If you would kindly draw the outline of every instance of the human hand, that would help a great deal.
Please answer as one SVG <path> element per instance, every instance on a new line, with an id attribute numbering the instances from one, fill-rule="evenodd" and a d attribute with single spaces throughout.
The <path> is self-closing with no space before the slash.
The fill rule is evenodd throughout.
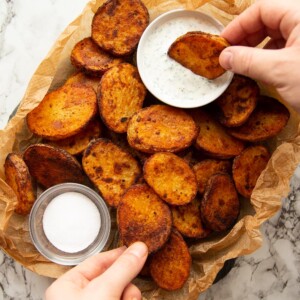
<path id="1" fill-rule="evenodd" d="M 137 300 L 141 299 L 141 292 L 136 286 L 131 283 L 131 280 L 136 277 L 139 272 L 142 268 L 146 260 L 148 253 L 147 246 L 141 242 L 136 242 L 128 248 L 124 247 L 119 248 L 106 252 L 101 253 L 89 258 L 63 275 L 52 284 L 47 290 L 45 296 L 45 300 L 92 300 L 96 299 L 115 300 L 119 299 L 126 300 Z"/>
<path id="2" fill-rule="evenodd" d="M 299 1 L 293 0 L 260 0 L 251 6 L 229 24 L 220 35 L 226 39 L 233 45 L 239 45 L 226 48 L 221 54 L 220 59 L 220 63 L 224 68 L 243 75 L 259 80 L 276 88 L 280 95 L 296 109 L 300 113 L 300 10 Z M 263 41 L 266 37 L 270 37 L 269 41 L 263 49 L 253 48 Z"/>

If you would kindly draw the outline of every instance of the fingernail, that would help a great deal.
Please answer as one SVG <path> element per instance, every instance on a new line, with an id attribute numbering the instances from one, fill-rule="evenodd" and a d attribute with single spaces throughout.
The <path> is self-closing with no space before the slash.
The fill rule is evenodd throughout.
<path id="1" fill-rule="evenodd" d="M 228 50 L 224 50 L 221 54 L 220 59 L 220 63 L 224 69 L 231 70 L 233 65 L 233 56 L 232 52 Z"/>
<path id="2" fill-rule="evenodd" d="M 139 258 L 143 257 L 148 254 L 148 249 L 146 245 L 144 243 L 140 242 L 136 242 L 129 247 L 126 252 L 127 252 L 134 255 Z"/>

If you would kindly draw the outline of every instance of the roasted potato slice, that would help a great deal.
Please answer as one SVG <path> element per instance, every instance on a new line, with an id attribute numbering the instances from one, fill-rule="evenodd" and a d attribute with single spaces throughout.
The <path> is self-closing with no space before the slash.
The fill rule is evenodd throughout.
<path id="1" fill-rule="evenodd" d="M 198 186 L 198 193 L 203 194 L 208 181 L 211 176 L 217 173 L 229 173 L 231 169 L 231 164 L 230 162 L 225 160 L 206 159 L 204 160 L 199 162 L 193 166 L 193 169 L 196 175 Z"/>
<path id="2" fill-rule="evenodd" d="M 85 85 L 93 88 L 95 92 L 96 93 L 97 93 L 97 89 L 100 82 L 100 77 L 90 76 L 82 72 L 77 72 L 71 76 L 66 80 L 65 85 L 68 84 L 73 84 L 75 83 Z"/>
<path id="3" fill-rule="evenodd" d="M 71 63 L 80 70 L 92 75 L 96 76 L 100 76 L 104 74 L 108 70 L 112 67 L 117 65 L 123 62 L 123 60 L 119 58 L 115 58 L 108 53 L 101 49 L 92 39 L 93 38 L 88 37 L 78 42 L 74 47 L 71 53 Z"/>
<path id="4" fill-rule="evenodd" d="M 192 259 L 187 246 L 181 235 L 177 231 L 173 230 L 167 243 L 160 250 L 153 254 L 150 263 L 150 272 L 153 279 L 159 287 L 170 291 L 179 289 L 183 287 L 188 278 L 190 273 L 191 263 Z"/>
<path id="5" fill-rule="evenodd" d="M 168 203 L 174 205 L 183 205 L 189 203 L 195 198 L 197 191 L 197 186 L 196 175 L 185 160 L 172 153 L 163 152 L 154 154 L 145 161 L 143 169 L 144 173 L 144 178 L 146 181 L 162 199 Z"/>
<path id="6" fill-rule="evenodd" d="M 34 177 L 43 187 L 48 188 L 57 184 L 68 182 L 83 183 L 84 181 L 84 177 L 81 166 L 75 158 L 65 150 L 48 145 L 42 144 L 33 144 L 26 149 L 23 155 L 23 158 L 27 166 L 32 177 Z"/>
<path id="7" fill-rule="evenodd" d="M 161 152 L 165 151 L 170 152 L 177 152 L 187 148 L 190 146 L 197 135 L 198 131 L 197 127 L 191 116 L 181 109 L 164 105 L 152 105 L 154 106 L 147 107 L 134 114 L 129 122 L 127 132 L 128 141 L 130 146 L 143 152 L 150 153 Z"/>
<path id="8" fill-rule="evenodd" d="M 290 114 L 287 108 L 277 100 L 273 98 L 265 96 L 261 96 L 259 100 L 256 108 L 250 116 L 246 123 L 239 127 L 227 129 L 232 136 L 244 141 L 255 142 L 262 141 L 275 136 L 284 128 L 289 120 Z"/>
<path id="9" fill-rule="evenodd" d="M 27 215 L 30 211 L 36 198 L 36 197 L 31 177 L 28 169 L 24 161 L 20 155 L 16 153 L 9 153 L 6 158 L 4 165 L 4 169 L 7 183 L 13 190 L 17 196 L 18 202 L 16 207 L 15 212 L 22 215 Z"/>
<path id="10" fill-rule="evenodd" d="M 235 186 L 231 177 L 227 174 L 215 174 L 209 179 L 201 204 L 201 217 L 205 225 L 212 230 L 217 232 L 224 231 L 232 227 L 237 219 L 240 211 L 240 205 L 238 195 Z"/>
<path id="11" fill-rule="evenodd" d="M 265 168 L 270 158 L 270 155 L 268 151 L 264 146 L 259 145 L 257 146 L 252 146 L 247 148 L 238 156 L 234 159 L 233 166 L 233 178 L 238 192 L 243 196 L 247 198 L 250 198 L 253 190 L 256 184 L 257 180 L 261 173 Z"/>
<path id="12" fill-rule="evenodd" d="M 200 150 L 210 156 L 218 158 L 230 158 L 240 154 L 244 148 L 244 143 L 228 134 L 222 126 L 207 112 L 201 109 L 197 109 L 192 111 L 191 112 L 197 125 L 199 126 L 199 134 L 195 142 L 195 146 Z"/>
<path id="13" fill-rule="evenodd" d="M 144 99 L 146 94 L 146 88 L 140 78 L 137 68 L 128 63 L 124 63 L 112 68 L 103 75 L 97 92 L 100 114 L 103 121 L 110 129 L 118 133 L 123 133 L 127 132 L 128 123 L 132 115 L 142 108 Z"/>
<path id="14" fill-rule="evenodd" d="M 214 79 L 224 74 L 226 70 L 219 64 L 219 58 L 220 54 L 229 44 L 225 39 L 220 36 L 202 32 L 198 31 L 193 32 L 189 32 L 181 36 L 174 41 L 170 47 L 168 51 L 168 55 L 173 59 L 196 74 L 205 77 L 209 79 Z"/>
<path id="15" fill-rule="evenodd" d="M 128 246 L 137 241 L 143 241 L 148 247 L 149 254 L 157 250 L 163 246 L 167 240 L 170 234 L 172 225 L 171 213 L 169 208 L 148 185 L 144 184 L 145 185 L 135 185 L 129 188 L 122 198 L 117 209 L 117 215 L 120 237 L 124 244 L 124 245 Z"/>
<path id="16" fill-rule="evenodd" d="M 60 88 L 47 94 L 37 107 L 27 114 L 27 124 L 31 132 L 39 136 L 49 140 L 56 140 L 63 139 L 76 134 L 86 126 L 90 120 L 94 117 L 97 112 L 97 103 L 96 94 L 92 88 L 84 85 L 76 84 L 69 84 L 63 86 Z"/>
<path id="17" fill-rule="evenodd" d="M 239 75 L 235 75 L 232 81 L 229 86 L 226 90 L 216 101 L 217 106 L 219 109 L 217 114 L 217 118 L 220 123 L 225 126 L 230 127 L 236 127 L 241 125 L 246 122 L 250 115 L 252 113 L 256 106 L 260 91 L 257 83 L 253 80 L 247 77 Z"/>
<path id="18" fill-rule="evenodd" d="M 82 153 L 87 147 L 91 140 L 98 138 L 101 134 L 102 128 L 101 124 L 98 119 L 94 119 L 88 123 L 88 125 L 75 135 L 68 138 L 62 140 L 45 142 L 53 146 L 61 148 L 73 155 L 78 155 Z"/>
<path id="19" fill-rule="evenodd" d="M 201 219 L 200 205 L 201 203 L 200 199 L 195 198 L 192 202 L 185 205 L 179 206 L 172 206 L 171 209 L 173 222 L 173 226 L 183 235 L 190 238 L 205 238 L 210 234 L 211 230 L 207 228 L 205 228 Z"/>
<path id="20" fill-rule="evenodd" d="M 92 21 L 92 38 L 100 47 L 114 55 L 121 56 L 132 54 L 136 47 L 143 32 L 149 23 L 149 14 L 147 9 L 143 3 L 139 0 L 123 0 L 121 1 L 109 0 L 99 7 Z"/>
<path id="21" fill-rule="evenodd" d="M 141 175 L 141 169 L 137 161 L 128 153 L 110 141 L 109 140 L 100 138 L 91 142 L 84 152 L 82 162 L 84 171 L 100 192 L 103 198 L 110 206 L 117 207 L 124 192 L 133 184 L 134 184 Z"/>

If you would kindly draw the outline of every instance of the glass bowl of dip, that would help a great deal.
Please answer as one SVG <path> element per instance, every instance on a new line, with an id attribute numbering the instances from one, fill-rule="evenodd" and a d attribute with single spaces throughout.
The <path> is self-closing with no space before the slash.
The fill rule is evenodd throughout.
<path id="1" fill-rule="evenodd" d="M 139 42 L 136 58 L 137 62 L 137 66 L 142 80 L 147 88 L 156 98 L 169 105 L 181 108 L 191 108 L 203 106 L 215 100 L 226 90 L 232 79 L 234 73 L 227 71 L 221 76 L 213 80 L 197 75 L 190 70 L 184 67 L 168 56 L 167 52 L 172 43 L 179 37 L 188 32 L 195 31 L 200 31 L 218 35 L 223 30 L 224 26 L 216 19 L 199 11 L 184 10 L 180 9 L 167 12 L 154 19 L 145 30 Z"/>
<path id="2" fill-rule="evenodd" d="M 29 226 L 31 238 L 38 251 L 45 257 L 51 261 L 63 265 L 76 265 L 87 258 L 102 251 L 106 246 L 110 235 L 111 225 L 110 213 L 104 201 L 98 193 L 86 186 L 75 183 L 64 183 L 52 187 L 43 192 L 35 202 L 29 217 Z"/>

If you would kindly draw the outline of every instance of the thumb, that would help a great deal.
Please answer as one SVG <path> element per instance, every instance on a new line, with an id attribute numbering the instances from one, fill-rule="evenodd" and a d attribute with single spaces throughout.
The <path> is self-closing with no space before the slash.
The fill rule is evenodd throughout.
<path id="1" fill-rule="evenodd" d="M 232 46 L 223 50 L 220 56 L 219 61 L 222 67 L 233 72 L 250 77 L 254 79 L 260 80 L 265 82 L 274 86 L 278 86 L 278 77 L 275 70 L 280 71 L 277 67 L 281 64 L 282 66 L 282 50 L 270 50 L 240 46 Z"/>
<path id="2" fill-rule="evenodd" d="M 146 260 L 148 253 L 147 247 L 144 243 L 140 242 L 136 242 L 129 247 L 103 274 L 91 281 L 88 288 L 94 297 L 98 299 L 120 299 L 122 294 L 124 290 L 128 285 L 138 274 L 142 268 Z"/>

